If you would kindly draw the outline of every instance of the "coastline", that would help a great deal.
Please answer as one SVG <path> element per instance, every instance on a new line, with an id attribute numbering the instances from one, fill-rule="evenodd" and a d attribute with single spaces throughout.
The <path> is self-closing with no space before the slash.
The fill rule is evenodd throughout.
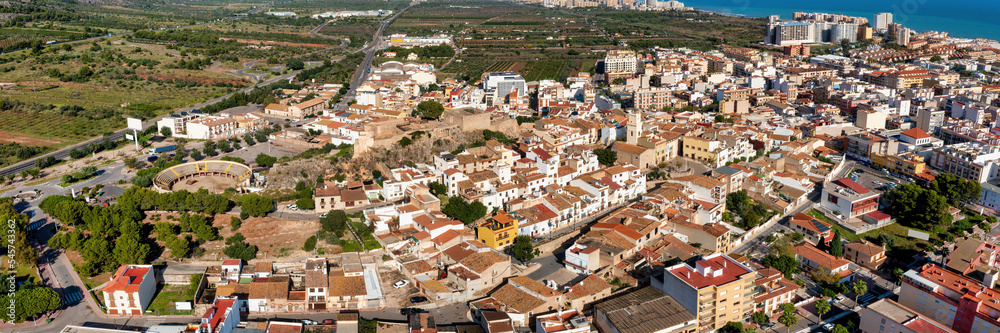
<path id="1" fill-rule="evenodd" d="M 947 32 L 950 39 L 981 40 L 996 43 L 1000 40 L 1000 24 L 979 22 L 946 18 L 912 15 L 904 15 L 898 21 L 917 33 L 932 31 Z M 751 9 L 746 4 L 738 8 L 719 7 L 708 5 L 686 5 L 697 11 L 732 17 L 758 18 L 763 19 L 770 15 L 779 15 L 784 19 L 791 20 L 792 9 L 779 8 L 767 9 L 763 8 Z M 836 14 L 859 17 L 870 19 L 877 11 L 867 13 L 845 10 L 834 10 L 816 9 L 814 10 L 796 10 L 796 12 L 812 12 Z M 975 36 L 964 35 L 965 30 L 974 30 L 978 32 L 988 31 L 992 33 Z M 750 0 L 732 0 L 733 4 L 740 5 Z M 970 25 L 956 31 L 954 25 Z M 927 27 L 928 23 L 920 21 L 933 21 L 933 27 Z M 917 21 L 917 24 L 907 24 L 907 22 Z"/>

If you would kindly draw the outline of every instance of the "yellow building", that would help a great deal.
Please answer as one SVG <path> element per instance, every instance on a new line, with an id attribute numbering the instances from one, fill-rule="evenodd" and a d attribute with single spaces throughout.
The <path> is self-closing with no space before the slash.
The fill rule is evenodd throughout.
<path id="1" fill-rule="evenodd" d="M 926 164 L 923 157 L 911 152 L 902 154 L 885 156 L 876 154 L 871 154 L 870 159 L 873 166 L 883 168 L 893 173 L 909 175 L 915 175 L 925 172 Z"/>
<path id="2" fill-rule="evenodd" d="M 657 163 L 669 161 L 677 157 L 680 149 L 680 134 L 673 132 L 664 132 L 649 136 L 638 138 L 638 146 L 654 150 L 655 154 L 655 162 Z"/>
<path id="3" fill-rule="evenodd" d="M 477 237 L 479 241 L 493 248 L 500 248 L 508 246 L 512 243 L 514 238 L 518 236 L 518 231 L 519 217 L 503 211 L 499 211 L 496 215 L 477 227 Z"/>
<path id="4" fill-rule="evenodd" d="M 711 140 L 693 136 L 686 136 L 682 138 L 682 153 L 684 157 L 686 157 L 707 163 L 711 166 L 720 166 L 720 161 L 725 161 L 727 157 L 718 155 L 725 151 L 721 145 L 721 142 L 716 140 Z"/>

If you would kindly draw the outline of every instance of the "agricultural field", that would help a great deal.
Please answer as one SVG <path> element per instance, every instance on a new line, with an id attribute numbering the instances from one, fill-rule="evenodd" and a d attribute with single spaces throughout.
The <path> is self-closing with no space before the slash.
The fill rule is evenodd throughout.
<path id="1" fill-rule="evenodd" d="M 299 17 L 303 17 L 326 12 L 333 12 L 349 10 L 389 10 L 398 11 L 406 7 L 410 2 L 405 0 L 369 1 L 371 0 L 309 0 L 307 1 L 292 1 L 276 4 L 268 7 L 268 11 L 287 11 L 296 12 Z"/>
<path id="2" fill-rule="evenodd" d="M 561 80 L 580 71 L 590 71 L 597 60 L 603 58 L 603 51 L 614 47 L 613 43 L 587 24 L 582 16 L 538 7 L 506 3 L 458 0 L 420 4 L 409 10 L 389 27 L 391 33 L 406 33 L 411 35 L 454 34 L 456 44 L 462 51 L 457 61 L 441 70 L 441 77 L 453 77 L 475 81 L 483 72 L 504 71 L 513 71 L 521 73 L 529 80 L 552 79 Z"/>
<path id="3" fill-rule="evenodd" d="M 16 83 L 15 87 L 5 90 L 0 98 L 0 142 L 28 141 L 43 146 L 61 146 L 123 128 L 125 114 L 147 118 L 211 99 L 251 83 L 244 79 L 219 72 L 207 71 L 208 66 L 201 62 L 202 57 L 191 55 L 181 57 L 154 48 L 150 50 L 117 38 L 103 42 L 61 44 L 33 54 L 25 52 L 0 58 L 0 82 Z"/>
<path id="4" fill-rule="evenodd" d="M 617 41 L 626 43 L 634 49 L 642 49 L 655 46 L 670 47 L 685 47 L 701 49 L 708 49 L 723 43 L 736 46 L 753 47 L 760 41 L 760 35 L 765 30 L 766 20 L 758 18 L 735 17 L 697 11 L 688 11 L 646 12 L 608 9 L 593 11 L 585 9 L 564 9 L 565 12 L 587 16 L 595 25 L 601 28 Z"/>

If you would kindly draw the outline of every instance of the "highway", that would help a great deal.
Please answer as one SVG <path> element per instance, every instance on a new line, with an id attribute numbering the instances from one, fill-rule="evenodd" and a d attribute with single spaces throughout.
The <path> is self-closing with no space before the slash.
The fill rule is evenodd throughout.
<path id="1" fill-rule="evenodd" d="M 335 108 L 338 110 L 347 110 L 349 101 L 355 100 L 356 90 L 365 80 L 376 53 L 380 48 L 382 35 L 384 30 L 391 22 L 402 14 L 407 10 L 420 2 L 420 0 L 411 2 L 408 6 L 384 21 L 375 34 L 371 43 L 362 50 L 366 55 L 350 83 L 348 92 L 342 98 Z"/>

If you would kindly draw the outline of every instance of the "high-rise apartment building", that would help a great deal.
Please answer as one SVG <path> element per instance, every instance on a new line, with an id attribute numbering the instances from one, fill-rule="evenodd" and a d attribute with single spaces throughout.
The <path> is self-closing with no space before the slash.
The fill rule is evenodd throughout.
<path id="1" fill-rule="evenodd" d="M 892 13 L 882 12 L 884 13 L 878 13 L 874 14 L 874 18 L 872 22 L 872 28 L 881 33 L 886 32 L 890 23 L 892 23 L 893 17 Z"/>
<path id="2" fill-rule="evenodd" d="M 754 301 L 756 273 L 752 268 L 742 264 L 722 253 L 717 253 L 702 258 L 694 263 L 694 267 L 684 263 L 665 268 L 662 280 L 654 279 L 653 285 L 671 296 L 687 309 L 697 315 L 698 331 L 713 331 L 721 329 L 729 321 L 739 322 L 751 315 L 756 310 Z"/>

